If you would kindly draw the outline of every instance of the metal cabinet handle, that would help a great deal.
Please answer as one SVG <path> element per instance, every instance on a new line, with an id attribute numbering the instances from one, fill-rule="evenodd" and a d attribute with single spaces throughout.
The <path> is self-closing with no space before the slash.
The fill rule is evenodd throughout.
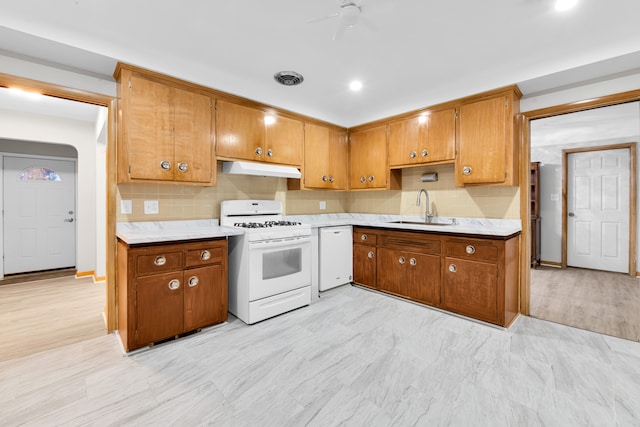
<path id="1" fill-rule="evenodd" d="M 463 175 L 467 176 L 472 174 L 472 168 L 469 166 L 464 166 L 462 170 Z"/>
<path id="2" fill-rule="evenodd" d="M 64 222 L 68 222 L 70 223 L 74 222 L 74 219 L 72 218 L 67 218 L 69 219 L 64 219 Z"/>
<path id="3" fill-rule="evenodd" d="M 455 264 L 450 264 L 448 268 L 449 271 L 453 273 L 457 272 L 457 268 Z"/>
<path id="4" fill-rule="evenodd" d="M 367 234 L 362 234 L 361 239 L 362 241 L 366 241 L 368 237 Z"/>
<path id="5" fill-rule="evenodd" d="M 184 173 L 187 172 L 188 168 L 188 165 L 185 163 L 181 162 L 179 163 L 178 164 L 178 169 L 179 171 Z"/>
<path id="6" fill-rule="evenodd" d="M 364 183 L 366 182 L 366 178 L 365 176 L 361 176 L 360 181 L 362 182 L 360 183 Z"/>
<path id="7" fill-rule="evenodd" d="M 398 260 L 398 261 L 401 265 L 404 264 L 405 264 L 405 258 L 402 256 L 400 256 Z"/>
<path id="8" fill-rule="evenodd" d="M 322 175 L 322 181 L 325 182 L 327 181 L 327 177 L 326 175 Z"/>
<path id="9" fill-rule="evenodd" d="M 198 277 L 197 276 L 193 276 L 189 278 L 188 283 L 189 287 L 194 287 L 198 285 L 199 281 Z"/>
<path id="10" fill-rule="evenodd" d="M 268 149 L 267 151 L 267 155 L 268 157 L 272 157 L 273 156 L 273 152 L 272 149 Z"/>
<path id="11" fill-rule="evenodd" d="M 575 213 L 573 212 L 569 212 L 568 215 L 570 217 L 575 217 Z"/>
<path id="12" fill-rule="evenodd" d="M 171 290 L 175 290 L 179 289 L 180 285 L 180 281 L 177 279 L 172 279 L 168 284 L 169 289 Z"/>
<path id="13" fill-rule="evenodd" d="M 255 150 L 255 154 L 259 156 L 262 155 L 262 148 L 258 147 Z"/>
<path id="14" fill-rule="evenodd" d="M 411 266 L 413 266 L 417 265 L 417 261 L 416 258 L 410 258 L 410 262 L 409 260 Z"/>
<path id="15" fill-rule="evenodd" d="M 465 249 L 466 253 L 470 255 L 474 254 L 476 251 L 475 247 L 472 245 L 467 245 Z"/>
<path id="16" fill-rule="evenodd" d="M 329 176 L 329 182 L 332 183 L 334 182 L 334 178 L 331 176 Z"/>
<path id="17" fill-rule="evenodd" d="M 162 256 L 157 256 L 154 261 L 154 264 L 157 266 L 162 266 L 166 264 L 166 257 Z"/>
<path id="18" fill-rule="evenodd" d="M 373 251 L 369 251 L 367 255 L 369 259 L 373 259 L 374 257 L 374 253 Z"/>
<path id="19" fill-rule="evenodd" d="M 421 152 L 422 157 L 427 157 L 428 155 L 428 151 L 427 149 L 423 149 Z"/>
<path id="20" fill-rule="evenodd" d="M 372 175 L 373 176 L 369 176 L 369 182 L 373 182 L 374 180 L 374 176 Z"/>
<path id="21" fill-rule="evenodd" d="M 410 158 L 412 159 L 416 157 L 417 155 L 418 154 L 414 151 L 413 150 L 410 154 Z"/>
<path id="22" fill-rule="evenodd" d="M 211 254 L 210 251 L 206 250 L 203 250 L 201 253 L 201 260 L 205 261 L 210 259 L 211 258 Z"/>
<path id="23" fill-rule="evenodd" d="M 168 160 L 164 160 L 160 162 L 160 166 L 162 169 L 167 171 L 171 169 L 171 162 L 167 161 Z"/>

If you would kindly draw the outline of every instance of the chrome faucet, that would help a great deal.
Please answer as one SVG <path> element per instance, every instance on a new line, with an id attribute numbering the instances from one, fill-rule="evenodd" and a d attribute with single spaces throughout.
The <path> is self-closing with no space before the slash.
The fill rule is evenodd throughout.
<path id="1" fill-rule="evenodd" d="M 425 219 L 425 223 L 430 223 L 432 220 L 434 215 L 430 212 L 430 205 L 428 192 L 424 189 L 421 189 L 417 195 L 416 206 L 420 206 L 421 198 L 422 193 L 424 193 L 426 198 Z"/>

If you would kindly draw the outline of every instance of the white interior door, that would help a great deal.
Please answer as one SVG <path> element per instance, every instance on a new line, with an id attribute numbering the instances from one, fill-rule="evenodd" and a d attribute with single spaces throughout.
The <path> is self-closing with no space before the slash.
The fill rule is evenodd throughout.
<path id="1" fill-rule="evenodd" d="M 568 213 L 567 230 L 567 266 L 628 273 L 629 235 L 629 200 L 630 152 L 627 148 L 613 150 L 592 151 L 567 154 L 567 209 Z"/>
<path id="2" fill-rule="evenodd" d="M 3 225 L 4 247 L 4 274 L 8 274 L 61 268 L 74 267 L 76 262 L 75 181 L 75 162 L 55 159 L 5 156 L 3 160 L 3 202 L 4 208 Z"/>

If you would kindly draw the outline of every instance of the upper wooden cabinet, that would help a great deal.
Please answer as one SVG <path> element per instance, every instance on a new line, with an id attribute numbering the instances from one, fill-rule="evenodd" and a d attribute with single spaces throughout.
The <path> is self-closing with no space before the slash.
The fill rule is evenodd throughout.
<path id="1" fill-rule="evenodd" d="M 390 174 L 387 155 L 387 130 L 385 125 L 375 127 L 350 133 L 349 140 L 350 189 L 397 189 L 400 187 L 401 179 L 400 171 L 394 171 Z"/>
<path id="2" fill-rule="evenodd" d="M 454 108 L 445 110 L 424 112 L 412 117 L 389 124 L 389 134 L 388 138 L 390 167 L 396 167 L 411 166 L 437 162 L 442 163 L 454 162 L 455 156 L 455 132 L 456 112 Z"/>
<path id="3" fill-rule="evenodd" d="M 117 75 L 119 98 L 117 169 L 118 182 L 178 182 L 186 184 L 215 185 L 216 171 L 213 149 L 213 137 L 214 119 L 212 98 L 196 91 L 190 91 L 153 76 L 149 76 L 122 67 Z"/>
<path id="4" fill-rule="evenodd" d="M 458 132 L 458 151 L 455 163 L 455 186 L 460 186 L 477 184 L 518 185 L 517 160 L 518 151 L 515 141 L 515 116 L 519 111 L 519 104 L 520 92 L 514 89 L 489 98 L 463 104 L 459 109 Z"/>
<path id="5" fill-rule="evenodd" d="M 274 114 L 268 114 L 261 110 L 217 99 L 216 107 L 217 135 L 216 152 L 218 157 L 268 162 L 297 166 L 301 166 L 302 162 L 304 127 L 301 121 Z"/>
<path id="6" fill-rule="evenodd" d="M 348 148 L 346 132 L 336 129 L 311 123 L 306 123 L 304 133 L 305 137 L 304 146 L 303 188 L 347 190 Z"/>

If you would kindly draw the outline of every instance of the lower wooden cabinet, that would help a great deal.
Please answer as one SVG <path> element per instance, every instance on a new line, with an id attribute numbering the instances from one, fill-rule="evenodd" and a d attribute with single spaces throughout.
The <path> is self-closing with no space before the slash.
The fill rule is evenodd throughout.
<path id="1" fill-rule="evenodd" d="M 508 238 L 492 237 L 472 238 L 454 237 L 436 233 L 410 232 L 359 227 L 354 227 L 354 282 L 384 292 L 443 309 L 480 320 L 508 327 L 519 311 L 518 288 L 518 248 L 519 234 Z M 367 243 L 362 242 L 362 236 L 366 236 Z M 374 261 L 367 254 L 373 254 Z"/>
<path id="2" fill-rule="evenodd" d="M 204 327 L 224 322 L 227 318 L 228 291 L 227 284 L 227 239 L 219 239 L 207 241 L 154 245 L 140 245 L 130 246 L 119 240 L 117 252 L 118 331 L 124 347 L 128 351 Z"/>

